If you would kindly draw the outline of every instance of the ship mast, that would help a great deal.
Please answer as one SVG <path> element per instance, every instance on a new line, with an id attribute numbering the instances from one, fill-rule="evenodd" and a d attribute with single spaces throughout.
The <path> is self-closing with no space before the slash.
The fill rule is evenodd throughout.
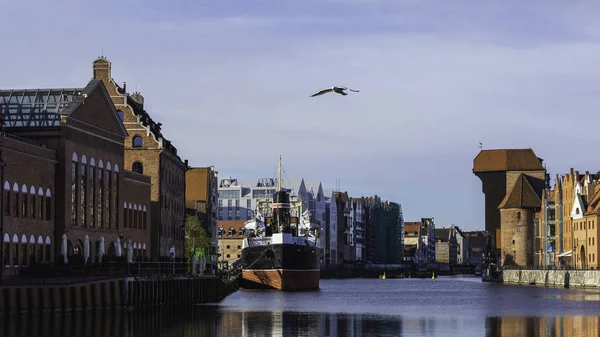
<path id="1" fill-rule="evenodd" d="M 278 183 L 277 190 L 280 191 L 281 191 L 281 179 L 282 163 L 281 154 L 279 157 L 278 174 L 278 178 L 277 185 Z"/>

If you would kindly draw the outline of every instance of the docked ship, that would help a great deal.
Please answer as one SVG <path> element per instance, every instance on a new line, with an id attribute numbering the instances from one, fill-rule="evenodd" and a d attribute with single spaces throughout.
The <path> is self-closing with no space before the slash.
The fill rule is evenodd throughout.
<path id="1" fill-rule="evenodd" d="M 302 210 L 302 201 L 291 195 L 290 190 L 283 188 L 281 175 L 282 169 L 280 156 L 278 170 L 277 187 L 271 199 L 262 200 L 257 202 L 255 217 L 245 223 L 246 236 L 242 245 L 242 287 L 250 289 L 305 290 L 318 289 L 320 278 L 320 262 L 321 252 L 318 241 L 320 226 L 310 222 L 310 210 Z"/>

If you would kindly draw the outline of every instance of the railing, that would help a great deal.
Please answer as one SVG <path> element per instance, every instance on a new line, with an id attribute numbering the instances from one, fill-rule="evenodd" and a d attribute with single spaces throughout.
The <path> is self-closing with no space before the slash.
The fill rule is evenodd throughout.
<path id="1" fill-rule="evenodd" d="M 228 280 L 233 279 L 238 276 L 241 269 L 237 268 L 229 270 L 216 270 L 210 274 L 207 270 L 200 272 L 197 264 L 195 273 L 192 272 L 192 264 L 185 262 L 135 262 L 131 263 L 117 262 L 105 262 L 85 265 L 72 265 L 42 264 L 29 266 L 25 266 L 17 270 L 11 275 L 5 268 L 5 276 L 2 281 L 2 285 L 41 284 L 56 284 L 86 282 L 111 278 L 128 277 L 182 277 L 201 276 L 222 277 Z"/>
<path id="2" fill-rule="evenodd" d="M 513 265 L 506 265 L 501 268 L 504 270 L 600 270 L 597 266 L 596 268 L 585 265 L 571 266 L 566 266 L 553 264 L 554 265 L 524 267 Z"/>
<path id="3" fill-rule="evenodd" d="M 20 137 L 15 135 L 2 132 L 0 132 L 0 136 L 1 136 L 4 138 L 6 138 L 29 144 L 34 145 L 38 147 L 46 147 L 45 145 L 38 143 L 29 139 Z"/>

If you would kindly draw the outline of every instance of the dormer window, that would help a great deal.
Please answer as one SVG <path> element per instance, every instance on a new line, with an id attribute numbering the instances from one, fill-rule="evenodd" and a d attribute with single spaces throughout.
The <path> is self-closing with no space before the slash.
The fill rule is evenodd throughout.
<path id="1" fill-rule="evenodd" d="M 579 208 L 576 208 L 576 214 L 580 214 L 580 212 Z"/>

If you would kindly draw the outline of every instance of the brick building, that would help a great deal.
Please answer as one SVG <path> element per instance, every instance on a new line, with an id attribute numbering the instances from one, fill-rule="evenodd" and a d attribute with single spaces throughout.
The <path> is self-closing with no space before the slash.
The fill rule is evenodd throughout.
<path id="1" fill-rule="evenodd" d="M 242 244 L 245 237 L 245 233 L 243 229 L 246 220 L 223 220 L 219 222 L 218 236 L 219 244 L 219 262 L 225 262 L 231 266 L 242 257 Z"/>
<path id="2" fill-rule="evenodd" d="M 201 168 L 190 168 L 186 173 L 186 209 L 187 213 L 198 217 L 207 233 L 211 238 L 211 252 L 208 253 L 213 260 L 216 256 L 218 247 L 217 233 L 218 211 L 218 181 L 217 172 L 211 167 L 205 167 Z"/>
<path id="3" fill-rule="evenodd" d="M 543 160 L 537 157 L 532 149 L 500 149 L 496 150 L 482 150 L 474 160 L 473 173 L 481 179 L 483 192 L 485 196 L 485 229 L 489 233 L 491 241 L 491 248 L 499 251 L 499 259 L 510 264 L 515 263 L 522 266 L 528 266 L 533 264 L 533 230 L 535 213 L 540 211 L 542 190 L 549 184 L 549 178 L 542 164 Z"/>
<path id="4" fill-rule="evenodd" d="M 187 162 L 182 161 L 178 155 L 177 150 L 163 135 L 161 131 L 161 123 L 156 123 L 144 109 L 144 98 L 138 91 L 130 95 L 126 90 L 126 85 L 120 86 L 111 78 L 111 64 L 108 59 L 101 57 L 93 61 L 93 78 L 103 82 L 117 111 L 118 116 L 127 131 L 124 142 L 125 155 L 123 163 L 124 167 L 138 173 L 150 176 L 151 180 L 151 201 L 152 255 L 168 256 L 173 248 L 177 257 L 183 257 L 184 233 L 183 229 L 185 214 L 185 173 L 187 169 Z"/>
<path id="5" fill-rule="evenodd" d="M 23 252 L 27 248 L 27 255 L 41 261 L 56 261 L 55 256 L 61 255 L 62 235 L 67 235 L 67 257 L 83 254 L 83 243 L 86 236 L 90 239 L 90 261 L 96 261 L 101 247 L 100 243 L 104 241 L 104 254 L 108 257 L 115 254 L 118 240 L 131 241 L 139 258 L 148 257 L 149 252 L 142 248 L 150 245 L 149 226 L 144 229 L 143 219 L 150 217 L 148 200 L 142 196 L 127 196 L 132 191 L 149 192 L 148 187 L 138 187 L 139 183 L 147 181 L 149 177 L 129 174 L 124 168 L 124 143 L 127 133 L 102 81 L 92 79 L 85 88 L 64 89 L 0 90 L 0 104 L 5 122 L 4 129 L 6 133 L 2 138 L 3 160 L 6 164 L 4 178 L 4 207 L 3 214 L 5 222 L 4 248 L 9 251 L 14 264 L 16 255 L 24 262 L 28 259 Z M 125 211 L 123 204 L 130 201 L 134 212 Z M 17 245 L 15 238 L 19 238 L 21 246 Z M 6 241 L 7 237 L 11 239 L 8 247 Z M 125 222 L 124 215 L 132 220 Z"/>

